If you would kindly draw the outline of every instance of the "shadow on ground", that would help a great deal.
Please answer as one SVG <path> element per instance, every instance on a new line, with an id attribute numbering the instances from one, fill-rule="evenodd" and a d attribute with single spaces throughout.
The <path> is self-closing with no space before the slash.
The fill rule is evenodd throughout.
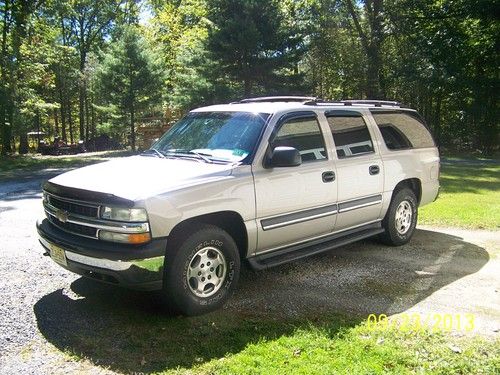
<path id="1" fill-rule="evenodd" d="M 396 248 L 382 246 L 375 241 L 367 241 L 351 245 L 314 257 L 258 273 L 246 269 L 241 276 L 239 289 L 224 309 L 201 317 L 189 318 L 172 316 L 164 312 L 158 302 L 158 295 L 135 292 L 98 284 L 93 281 L 81 278 L 72 283 L 71 290 L 56 290 L 40 299 L 34 307 L 39 330 L 48 341 L 60 349 L 88 359 L 96 365 L 122 372 L 152 372 L 187 367 L 240 352 L 248 345 L 262 339 L 269 340 L 291 334 L 299 327 L 328 324 L 334 334 L 337 329 L 359 323 L 371 313 L 393 314 L 404 311 L 443 287 L 482 268 L 490 260 L 487 251 L 458 237 L 432 231 L 418 230 L 410 244 Z"/>

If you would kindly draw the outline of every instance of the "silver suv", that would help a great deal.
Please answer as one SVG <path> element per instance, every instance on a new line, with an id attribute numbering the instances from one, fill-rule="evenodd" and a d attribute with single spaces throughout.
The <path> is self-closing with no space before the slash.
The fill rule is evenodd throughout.
<path id="1" fill-rule="evenodd" d="M 173 308 L 187 315 L 201 314 L 219 308 L 236 287 L 243 259 L 256 269 L 263 269 L 325 251 L 361 239 L 378 235 L 385 244 L 398 246 L 407 243 L 415 230 L 418 207 L 434 201 L 438 194 L 440 159 L 432 136 L 417 112 L 393 102 L 373 101 L 328 102 L 306 97 L 271 97 L 244 100 L 240 102 L 195 109 L 181 120 L 142 155 L 119 159 L 67 172 L 44 183 L 43 201 L 46 217 L 37 223 L 41 244 L 54 261 L 73 272 L 105 282 L 142 290 L 159 290 Z"/>

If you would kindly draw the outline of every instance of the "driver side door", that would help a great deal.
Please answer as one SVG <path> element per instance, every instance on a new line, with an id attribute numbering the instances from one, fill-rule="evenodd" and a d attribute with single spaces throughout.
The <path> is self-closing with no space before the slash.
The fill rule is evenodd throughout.
<path id="1" fill-rule="evenodd" d="M 268 140 L 268 156 L 275 147 L 282 146 L 295 147 L 302 156 L 302 164 L 294 167 L 265 168 L 261 162 L 253 171 L 254 175 L 256 198 L 256 209 L 259 253 L 270 251 L 330 233 L 335 225 L 337 209 L 336 203 L 337 197 L 337 183 L 335 179 L 335 165 L 328 155 L 323 133 L 315 112 L 306 112 L 288 113 L 280 119 Z"/>

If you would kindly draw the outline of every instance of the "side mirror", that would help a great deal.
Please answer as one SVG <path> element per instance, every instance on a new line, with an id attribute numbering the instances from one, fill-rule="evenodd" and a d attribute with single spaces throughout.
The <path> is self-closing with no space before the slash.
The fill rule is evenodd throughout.
<path id="1" fill-rule="evenodd" d="M 283 167 L 293 167 L 298 166 L 302 164 L 302 160 L 301 156 L 299 152 L 296 148 L 280 146 L 275 148 L 272 152 L 271 156 L 268 160 L 266 164 L 266 168 Z"/>

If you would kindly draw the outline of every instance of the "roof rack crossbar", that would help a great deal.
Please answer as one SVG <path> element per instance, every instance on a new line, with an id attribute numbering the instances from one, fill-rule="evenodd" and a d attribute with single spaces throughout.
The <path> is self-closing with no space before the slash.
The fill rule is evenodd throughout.
<path id="1" fill-rule="evenodd" d="M 313 101 L 317 99 L 315 97 L 297 96 L 269 96 L 267 97 L 260 97 L 243 99 L 234 103 L 248 103 L 269 102 L 304 102 Z"/>
<path id="2" fill-rule="evenodd" d="M 331 101 L 318 98 L 313 98 L 313 100 L 310 100 L 303 103 L 305 105 L 312 105 L 329 104 L 345 104 L 341 101 Z"/>
<path id="3" fill-rule="evenodd" d="M 381 107 L 382 105 L 389 106 L 396 106 L 400 107 L 401 103 L 396 101 L 376 100 L 345 100 L 341 101 L 344 103 L 355 104 L 369 104 L 373 105 L 377 107 Z"/>

